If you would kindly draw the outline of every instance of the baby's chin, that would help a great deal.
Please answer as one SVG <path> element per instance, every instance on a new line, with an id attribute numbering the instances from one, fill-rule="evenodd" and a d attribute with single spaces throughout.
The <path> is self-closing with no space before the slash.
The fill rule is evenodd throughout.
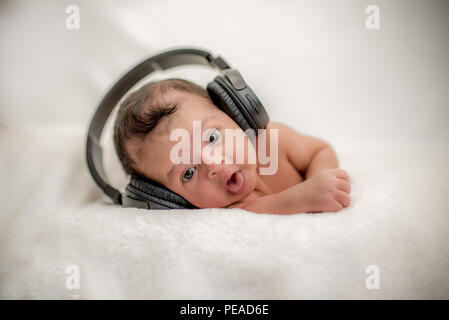
<path id="1" fill-rule="evenodd" d="M 199 208 L 224 208 L 229 206 L 235 203 L 243 200 L 252 194 L 255 188 L 256 187 L 251 184 L 245 186 L 241 193 L 237 195 L 233 195 L 229 193 L 221 195 L 222 194 L 218 195 L 215 193 L 208 195 L 203 196 L 199 203 L 192 203 Z"/>

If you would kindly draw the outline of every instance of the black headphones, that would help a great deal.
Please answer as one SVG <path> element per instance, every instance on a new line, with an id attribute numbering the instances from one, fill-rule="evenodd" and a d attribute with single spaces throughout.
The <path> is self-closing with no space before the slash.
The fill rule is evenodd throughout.
<path id="1" fill-rule="evenodd" d="M 108 196 L 116 203 L 128 207 L 134 207 L 150 209 L 170 209 L 197 208 L 177 194 L 157 182 L 137 174 L 133 174 L 123 194 L 109 185 L 103 165 L 103 152 L 99 142 L 105 124 L 110 114 L 121 99 L 138 81 L 157 70 L 163 70 L 184 65 L 204 65 L 217 69 L 221 74 L 207 85 L 207 90 L 214 104 L 230 116 L 244 130 L 253 129 L 256 135 L 258 129 L 265 129 L 269 121 L 267 112 L 255 94 L 248 86 L 238 71 L 231 68 L 225 60 L 219 56 L 215 57 L 210 53 L 201 49 L 187 48 L 166 51 L 149 58 L 137 65 L 116 82 L 102 100 L 94 115 L 89 128 L 86 149 L 86 157 L 89 170 L 94 180 L 104 192 Z"/>

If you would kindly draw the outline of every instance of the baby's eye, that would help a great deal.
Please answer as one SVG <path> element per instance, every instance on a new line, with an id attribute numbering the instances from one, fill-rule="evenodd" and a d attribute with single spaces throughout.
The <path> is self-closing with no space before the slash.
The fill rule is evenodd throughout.
<path id="1" fill-rule="evenodd" d="M 191 167 L 187 169 L 184 173 L 182 180 L 185 182 L 191 179 L 193 176 L 196 169 L 195 167 Z"/>
<path id="2" fill-rule="evenodd" d="M 218 129 L 214 128 L 213 130 L 212 128 L 212 132 L 209 137 L 209 143 L 211 143 L 212 144 L 217 142 L 220 137 L 220 131 Z"/>

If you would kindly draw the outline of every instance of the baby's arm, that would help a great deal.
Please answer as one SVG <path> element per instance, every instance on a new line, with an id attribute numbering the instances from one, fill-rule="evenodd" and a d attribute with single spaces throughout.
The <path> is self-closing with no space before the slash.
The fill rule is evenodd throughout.
<path id="1" fill-rule="evenodd" d="M 337 158 L 335 153 L 333 149 L 330 145 L 326 145 L 316 150 L 313 154 L 305 171 L 305 179 L 308 179 L 313 176 L 320 171 L 327 169 L 337 168 L 339 167 Z M 298 153 L 300 152 L 296 149 L 295 149 Z"/>
<path id="2" fill-rule="evenodd" d="M 303 175 L 306 180 L 313 176 L 320 171 L 328 169 L 339 168 L 337 157 L 332 147 L 328 143 L 323 140 L 300 134 L 294 130 L 285 125 L 277 123 L 270 123 L 270 127 L 279 129 L 279 148 L 287 154 L 289 160 L 302 175 Z"/>
<path id="3" fill-rule="evenodd" d="M 242 208 L 252 212 L 286 214 L 312 212 L 337 211 L 349 205 L 350 200 L 349 196 L 350 190 L 349 178 L 346 172 L 340 169 L 330 169 L 317 172 L 314 176 L 302 183 L 297 184 L 279 193 L 263 196 L 247 202 L 242 202 L 230 207 L 233 208 Z"/>
<path id="4" fill-rule="evenodd" d="M 252 212 L 261 213 L 292 214 L 290 213 L 302 213 L 307 212 L 307 208 L 305 196 L 305 192 L 303 184 L 297 184 L 278 193 L 259 197 L 253 200 L 245 202 L 240 202 L 229 207 L 230 208 L 241 208 Z"/>
<path id="5" fill-rule="evenodd" d="M 239 203 L 231 207 L 239 207 L 253 212 L 287 214 L 293 213 L 312 212 L 337 211 L 349 205 L 350 201 L 350 182 L 348 174 L 344 170 L 338 169 L 338 161 L 335 153 L 330 145 L 322 140 L 307 136 L 301 135 L 294 130 L 282 124 L 270 122 L 268 129 L 278 129 L 279 139 L 279 151 L 286 153 L 289 160 L 296 169 L 305 177 L 306 181 L 293 186 L 279 193 L 260 197 L 248 202 Z"/>

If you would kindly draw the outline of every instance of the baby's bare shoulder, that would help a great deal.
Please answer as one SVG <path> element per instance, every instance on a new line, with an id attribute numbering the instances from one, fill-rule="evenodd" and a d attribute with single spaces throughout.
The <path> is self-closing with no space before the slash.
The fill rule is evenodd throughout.
<path id="1" fill-rule="evenodd" d="M 299 132 L 287 125 L 277 122 L 271 122 L 267 125 L 267 129 L 278 129 L 278 134 L 279 146 L 285 146 L 290 149 L 292 146 L 296 146 L 300 145 L 303 147 L 314 149 L 325 146 L 328 143 L 322 139 L 311 136 L 307 134 L 303 134 Z"/>
<path id="2" fill-rule="evenodd" d="M 293 129 L 286 125 L 282 123 L 278 122 L 269 122 L 267 126 L 267 129 L 271 129 L 288 130 L 293 130 Z"/>
<path id="3" fill-rule="evenodd" d="M 269 123 L 268 128 L 278 129 L 278 144 L 280 152 L 285 152 L 288 158 L 298 171 L 302 172 L 306 171 L 312 159 L 317 152 L 322 149 L 331 145 L 328 142 L 322 139 L 305 134 L 300 133 L 285 124 L 277 123 Z"/>
<path id="4" fill-rule="evenodd" d="M 301 136 L 298 132 L 287 125 L 277 122 L 269 122 L 267 126 L 268 134 L 267 136 L 270 137 L 270 133 L 269 135 L 270 129 L 276 129 L 278 134 L 277 133 L 278 139 L 278 144 L 280 148 L 289 147 L 291 148 L 291 144 L 295 142 Z"/>
<path id="5" fill-rule="evenodd" d="M 279 133 L 279 136 L 287 137 L 293 134 L 295 135 L 299 135 L 299 134 L 296 130 L 285 124 L 278 122 L 269 122 L 267 126 L 267 130 L 273 129 L 277 129 Z"/>

